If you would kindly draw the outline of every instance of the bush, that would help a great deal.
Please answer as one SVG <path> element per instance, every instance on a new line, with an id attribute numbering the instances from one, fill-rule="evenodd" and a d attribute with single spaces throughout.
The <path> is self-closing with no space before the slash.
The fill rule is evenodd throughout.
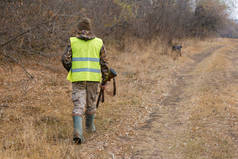
<path id="1" fill-rule="evenodd" d="M 35 54 L 48 57 L 61 55 L 62 51 L 57 54 L 51 53 L 63 48 L 66 44 L 69 36 L 73 35 L 74 29 L 78 21 L 82 16 L 86 16 L 92 19 L 93 23 L 93 29 L 98 36 L 104 39 L 107 43 L 110 42 L 122 50 L 125 46 L 125 40 L 129 37 L 135 37 L 149 41 L 153 39 L 158 38 L 167 45 L 172 44 L 174 40 L 180 40 L 189 37 L 204 37 L 217 34 L 218 30 L 223 26 L 224 22 L 227 18 L 226 13 L 226 5 L 218 0 L 198 0 L 194 10 L 194 4 L 192 0 L 155 0 L 151 1 L 145 0 L 138 1 L 134 0 L 102 0 L 86 1 L 80 0 L 76 1 L 72 0 L 36 0 L 32 2 L 25 0 L 6 0 L 0 2 L 0 23 L 2 24 L 0 30 L 0 41 L 1 45 L 0 49 L 4 49 L 10 56 L 21 55 L 30 55 Z M 10 42 L 4 45 L 9 39 Z"/>
<path id="2" fill-rule="evenodd" d="M 212 35 L 216 35 L 221 28 L 224 27 L 225 21 L 227 20 L 226 5 L 222 2 L 218 0 L 202 0 L 200 1 L 199 1 L 196 7 L 193 19 L 192 21 L 191 36 L 200 37 L 206 37 Z"/>

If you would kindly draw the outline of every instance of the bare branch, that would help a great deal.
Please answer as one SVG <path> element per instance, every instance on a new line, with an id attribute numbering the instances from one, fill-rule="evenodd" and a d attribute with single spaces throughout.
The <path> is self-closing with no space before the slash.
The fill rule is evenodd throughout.
<path id="1" fill-rule="evenodd" d="M 23 65 L 24 64 L 21 64 L 18 60 L 13 57 L 6 54 L 4 50 L 3 55 L 4 57 L 8 58 L 20 66 L 29 78 L 32 79 L 35 77 L 29 73 L 25 68 Z"/>

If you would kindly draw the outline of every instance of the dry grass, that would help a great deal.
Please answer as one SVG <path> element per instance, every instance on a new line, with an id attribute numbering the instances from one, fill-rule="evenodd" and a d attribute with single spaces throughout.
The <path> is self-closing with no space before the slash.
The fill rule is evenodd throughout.
<path id="1" fill-rule="evenodd" d="M 65 79 L 66 73 L 63 69 L 58 58 L 47 60 L 34 57 L 28 59 L 24 64 L 32 67 L 27 67 L 28 71 L 34 75 L 34 80 L 29 80 L 18 66 L 11 65 L 12 71 L 1 70 L 0 85 L 0 91 L 2 95 L 0 98 L 1 103 L 0 108 L 0 158 L 65 158 L 99 158 L 108 158 L 115 154 L 118 155 L 127 156 L 132 147 L 126 144 L 126 136 L 134 135 L 134 128 L 136 124 L 144 119 L 150 108 L 150 103 L 146 104 L 150 97 L 151 84 L 157 84 L 159 76 L 155 71 L 161 69 L 164 64 L 159 62 L 166 61 L 172 61 L 164 56 L 160 58 L 159 51 L 155 52 L 150 48 L 145 48 L 138 51 L 138 46 L 134 45 L 127 48 L 125 52 L 119 52 L 109 48 L 109 57 L 112 67 L 116 69 L 119 75 L 117 79 L 118 91 L 118 96 L 113 98 L 107 95 L 105 104 L 100 105 L 96 118 L 97 134 L 89 134 L 85 133 L 86 143 L 81 146 L 76 146 L 71 143 L 72 135 L 72 121 L 71 113 L 72 109 L 71 96 L 71 84 Z M 153 65 L 153 69 L 151 69 L 151 63 L 158 62 Z"/>
<path id="2" fill-rule="evenodd" d="M 198 65 L 192 74 L 197 76 L 197 80 L 193 83 L 196 83 L 188 90 L 193 96 L 192 108 L 190 105 L 187 109 L 190 113 L 189 118 L 188 134 L 186 134 L 184 153 L 188 159 L 226 159 L 234 159 L 238 157 L 238 143 L 237 145 L 238 137 L 238 118 L 237 95 L 238 86 L 236 82 L 236 76 L 233 75 L 236 69 L 227 55 L 236 49 L 236 42 L 224 40 L 222 44 L 229 47 L 222 48 L 217 51 L 211 56 Z"/>
<path id="3" fill-rule="evenodd" d="M 80 146 L 73 145 L 71 141 L 72 137 L 72 120 L 71 113 L 72 109 L 71 94 L 71 84 L 65 80 L 66 73 L 63 69 L 58 58 L 52 59 L 48 61 L 44 59 L 39 59 L 35 63 L 31 59 L 25 62 L 29 71 L 35 76 L 34 80 L 28 80 L 21 70 L 18 66 L 12 66 L 12 71 L 1 70 L 0 83 L 1 102 L 0 109 L 0 158 L 22 158 L 26 159 L 64 158 L 111 158 L 114 156 L 129 158 L 130 153 L 133 149 L 133 145 L 130 145 L 130 137 L 137 135 L 135 129 L 136 125 L 143 122 L 156 104 L 154 99 L 161 98 L 167 94 L 171 83 L 173 83 L 172 75 L 177 69 L 192 61 L 189 56 L 204 50 L 212 45 L 225 42 L 220 40 L 212 41 L 208 43 L 188 40 L 184 43 L 184 56 L 177 61 L 174 61 L 166 56 L 160 55 L 161 50 L 155 46 L 159 44 L 155 42 L 149 47 L 141 47 L 141 45 L 132 45 L 127 48 L 125 52 L 118 52 L 111 47 L 108 49 L 111 66 L 117 70 L 119 75 L 117 79 L 118 91 L 118 96 L 112 98 L 107 94 L 105 104 L 100 105 L 96 118 L 97 134 L 89 134 L 85 133 L 86 143 Z M 186 148 L 186 153 L 188 158 L 194 157 L 194 153 L 198 153 L 204 150 L 203 144 L 207 139 L 211 140 L 211 145 L 217 141 L 223 145 L 225 151 L 229 154 L 233 154 L 233 149 L 227 147 L 227 142 L 230 143 L 230 138 L 219 139 L 219 130 L 216 131 L 218 134 L 210 135 L 210 131 L 203 123 L 199 123 L 201 117 L 206 117 L 213 113 L 213 105 L 209 104 L 211 108 L 207 109 L 197 107 L 191 117 L 192 126 L 196 129 L 197 125 L 201 124 L 205 134 L 195 130 L 196 136 L 202 135 L 189 142 Z M 201 101 L 197 101 L 198 105 L 202 105 L 204 100 L 211 102 L 205 94 L 201 99 Z M 207 153 L 221 151 L 221 146 L 210 149 Z M 219 156 L 221 153 L 213 153 L 211 157 Z M 224 108 L 217 109 L 218 112 Z M 220 117 L 217 121 L 222 121 Z M 153 89 L 156 87 L 161 89 Z M 229 159 L 229 155 L 225 156 Z M 206 119 L 211 120 L 211 117 Z"/>
<path id="4" fill-rule="evenodd" d="M 233 62 L 237 61 L 237 54 L 234 53 L 237 51 L 237 41 L 225 39 L 218 39 L 211 41 L 206 41 L 193 43 L 193 41 L 185 41 L 184 56 L 174 63 L 176 63 L 174 79 L 172 80 L 169 93 L 162 95 L 162 102 L 157 99 L 157 108 L 155 108 L 149 119 L 138 128 L 139 136 L 135 138 L 136 149 L 133 154 L 133 158 L 151 158 L 182 159 L 224 159 L 228 158 L 237 159 L 238 148 L 237 124 L 238 122 L 237 117 L 237 65 Z M 157 96 L 160 98 L 160 94 Z"/>

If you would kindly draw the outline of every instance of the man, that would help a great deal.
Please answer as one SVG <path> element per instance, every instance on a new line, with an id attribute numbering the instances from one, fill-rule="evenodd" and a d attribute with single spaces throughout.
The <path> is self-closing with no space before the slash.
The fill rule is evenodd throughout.
<path id="1" fill-rule="evenodd" d="M 70 38 L 70 42 L 66 49 L 66 50 L 62 57 L 62 63 L 65 68 L 68 72 L 67 79 L 72 82 L 72 99 L 74 106 L 73 113 L 72 111 L 74 130 L 74 134 L 73 141 L 77 144 L 81 144 L 84 140 L 83 133 L 82 118 L 85 114 L 86 122 L 86 130 L 90 132 L 95 132 L 96 130 L 94 123 L 94 121 L 96 110 L 96 106 L 97 90 L 101 81 L 101 88 L 105 89 L 106 82 L 106 78 L 108 74 L 109 69 L 107 65 L 106 54 L 104 45 L 102 40 L 98 38 L 92 33 L 91 28 L 91 21 L 87 18 L 82 18 L 79 23 L 77 27 L 77 32 L 75 36 Z"/>

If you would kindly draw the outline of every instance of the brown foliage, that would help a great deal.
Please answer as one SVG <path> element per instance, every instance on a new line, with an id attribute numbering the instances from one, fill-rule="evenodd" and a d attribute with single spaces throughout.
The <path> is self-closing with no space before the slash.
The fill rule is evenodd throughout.
<path id="1" fill-rule="evenodd" d="M 191 27 L 192 36 L 205 37 L 218 32 L 224 25 L 226 18 L 227 20 L 226 5 L 218 0 L 200 0 L 197 5 L 196 7 L 194 16 L 193 20 L 192 29 Z"/>
<path id="2" fill-rule="evenodd" d="M 218 31 L 226 18 L 225 12 L 227 7 L 218 0 L 203 0 L 197 1 L 197 6 L 190 0 L 143 0 L 139 1 L 131 0 L 90 0 L 86 3 L 82 0 L 77 1 L 71 0 L 36 0 L 32 2 L 25 0 L 16 1 L 16 0 L 0 1 L 0 24 L 2 24 L 0 30 L 0 37 L 1 49 L 5 50 L 9 56 L 30 55 L 35 54 L 48 57 L 60 55 L 62 52 L 56 53 L 52 53 L 64 47 L 70 35 L 72 35 L 80 18 L 87 16 L 92 19 L 92 27 L 97 36 L 101 37 L 107 42 L 113 43 L 120 49 L 125 47 L 125 41 L 129 36 L 133 36 L 139 38 L 149 41 L 153 39 L 158 38 L 167 45 L 171 43 L 175 40 L 180 40 L 189 37 L 205 37 Z M 0 51 L 1 55 L 4 51 Z"/>
<path id="3" fill-rule="evenodd" d="M 3 46 L 8 52 L 13 53 L 15 52 L 29 54 L 38 54 L 43 55 L 42 53 L 59 47 L 65 44 L 67 38 L 68 32 L 64 32 L 67 30 L 71 30 L 72 24 L 76 22 L 75 17 L 65 17 L 68 15 L 76 14 L 80 14 L 77 9 L 78 7 L 77 3 L 72 6 L 72 2 L 68 1 L 58 0 L 49 0 L 43 1 L 39 0 L 32 2 L 25 0 L 20 1 L 0 1 L 1 12 L 1 17 L 0 21 L 1 25 L 0 32 L 3 33 L 0 40 L 2 48 Z M 5 46 L 4 44 L 11 39 L 11 43 Z"/>

